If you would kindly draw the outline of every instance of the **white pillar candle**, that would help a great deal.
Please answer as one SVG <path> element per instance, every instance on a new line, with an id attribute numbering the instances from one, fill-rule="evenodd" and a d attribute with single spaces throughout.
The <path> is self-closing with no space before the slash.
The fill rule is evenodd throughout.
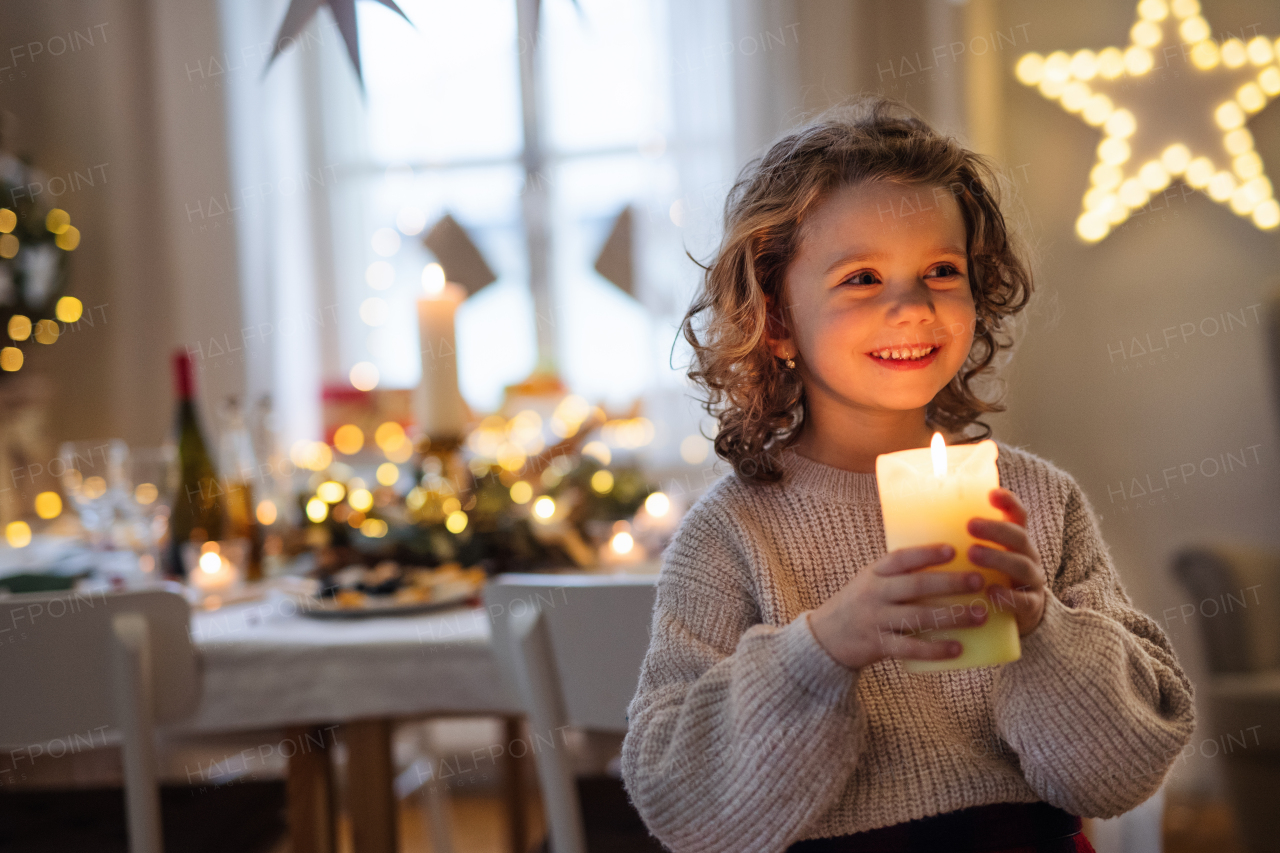
<path id="1" fill-rule="evenodd" d="M 464 435 L 469 417 L 469 411 L 459 391 L 455 326 L 456 311 L 467 296 L 466 290 L 458 284 L 445 282 L 441 273 L 435 283 L 431 276 L 423 275 L 427 294 L 417 302 L 422 377 L 415 393 L 414 408 L 420 430 L 428 437 L 435 438 Z"/>
<path id="2" fill-rule="evenodd" d="M 1003 520 L 1003 514 L 990 504 L 989 491 L 999 487 L 996 444 L 990 440 L 970 445 L 946 446 L 940 433 L 935 433 L 932 446 L 879 455 L 876 461 L 876 472 L 885 530 L 886 545 L 889 550 L 940 543 L 951 544 L 957 555 L 947 564 L 927 568 L 921 571 L 956 572 L 978 572 L 984 576 L 984 592 L 922 599 L 943 614 L 955 607 L 967 607 L 979 601 L 988 606 L 988 619 L 981 627 L 919 631 L 919 637 L 932 641 L 957 639 L 963 646 L 962 654 L 956 658 L 926 661 L 905 659 L 902 664 L 907 672 L 959 669 L 1016 661 L 1021 655 L 1016 619 L 1011 611 L 997 612 L 985 598 L 985 587 L 995 584 L 1011 587 L 1010 578 L 1002 572 L 973 565 L 967 556 L 968 548 L 975 543 L 999 548 L 989 541 L 981 543 L 967 532 L 968 521 L 976 517 Z"/>

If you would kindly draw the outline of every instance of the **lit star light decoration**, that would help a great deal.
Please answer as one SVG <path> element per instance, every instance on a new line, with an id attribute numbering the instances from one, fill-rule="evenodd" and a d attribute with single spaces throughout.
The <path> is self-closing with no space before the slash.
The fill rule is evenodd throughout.
<path id="1" fill-rule="evenodd" d="M 1141 0 L 1127 47 L 1023 55 L 1015 66 L 1016 77 L 1104 132 L 1076 228 L 1079 238 L 1096 243 L 1178 179 L 1268 231 L 1280 225 L 1280 208 L 1245 122 L 1280 94 L 1280 42 L 1261 35 L 1215 41 L 1197 0 Z M 1152 91 L 1163 84 L 1169 92 Z"/>

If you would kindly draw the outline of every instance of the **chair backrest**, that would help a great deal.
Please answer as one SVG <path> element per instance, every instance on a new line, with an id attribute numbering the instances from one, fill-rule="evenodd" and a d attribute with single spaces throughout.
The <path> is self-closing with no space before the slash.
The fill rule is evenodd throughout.
<path id="1" fill-rule="evenodd" d="M 1280 668 L 1280 550 L 1267 550 L 1229 545 L 1187 547 L 1175 555 L 1173 566 L 1175 574 L 1193 597 L 1179 606 L 1175 617 L 1172 608 L 1166 612 L 1168 619 L 1199 622 L 1209 669 L 1213 674 L 1248 673 Z"/>
<path id="2" fill-rule="evenodd" d="M 138 614 L 146 619 L 150 642 L 151 682 L 154 699 L 153 718 L 158 723 L 180 719 L 194 712 L 199 700 L 199 677 L 197 656 L 189 634 L 190 604 L 171 587 L 118 593 L 39 593 L 15 595 L 0 599 L 0 743 L 10 745 L 42 742 L 67 735 L 121 725 L 113 685 L 113 617 L 122 614 Z"/>
<path id="3" fill-rule="evenodd" d="M 493 643 L 499 667 L 511 684 L 519 683 L 521 668 L 512 655 L 512 620 L 539 613 L 545 624 L 566 725 L 601 731 L 626 732 L 626 709 L 636 691 L 643 660 L 647 650 L 656 590 L 656 575 L 511 575 L 499 576 L 486 586 L 485 597 L 493 627 Z"/>

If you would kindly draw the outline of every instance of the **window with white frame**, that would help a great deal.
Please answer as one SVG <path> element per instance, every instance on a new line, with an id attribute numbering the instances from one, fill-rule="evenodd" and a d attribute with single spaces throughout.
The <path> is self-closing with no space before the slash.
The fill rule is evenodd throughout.
<path id="1" fill-rule="evenodd" d="M 321 96 L 325 162 L 335 162 L 347 188 L 332 209 L 334 233 L 360 236 L 332 249 L 342 320 L 339 343 L 343 370 L 362 360 L 376 364 L 384 387 L 412 387 L 420 372 L 414 302 L 421 293 L 421 269 L 434 259 L 420 241 L 424 230 L 448 211 L 466 228 L 498 278 L 464 304 L 457 318 L 461 391 L 478 412 L 497 409 L 505 386 L 528 376 L 537 362 L 539 322 L 551 333 L 559 373 L 575 394 L 619 408 L 638 398 L 677 397 L 685 387 L 679 351 L 672 362 L 677 323 L 689 301 L 699 272 L 686 256 L 705 257 L 715 244 L 718 206 L 733 171 L 728 67 L 708 63 L 702 45 L 722 39 L 729 26 L 727 0 L 542 0 L 536 70 L 538 173 L 546 204 L 531 213 L 523 197 L 526 179 L 520 72 L 521 49 L 529 49 L 516 24 L 518 0 L 399 0 L 413 26 L 377 3 L 357 3 L 365 90 L 363 102 Z M 627 206 L 634 208 L 635 295 L 627 295 L 600 276 L 593 266 L 616 217 Z M 528 215 L 543 215 L 550 234 L 549 316 L 537 317 L 529 286 Z M 674 447 L 698 422 L 688 406 L 666 406 L 683 425 L 671 424 Z"/>

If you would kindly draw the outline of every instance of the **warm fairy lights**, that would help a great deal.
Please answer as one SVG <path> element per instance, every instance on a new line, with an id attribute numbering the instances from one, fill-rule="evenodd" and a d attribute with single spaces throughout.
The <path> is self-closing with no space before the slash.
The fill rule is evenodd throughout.
<path id="1" fill-rule="evenodd" d="M 346 488 L 343 484 L 333 480 L 329 480 L 320 484 L 316 490 L 316 497 L 328 504 L 335 504 L 341 501 L 346 493 Z"/>
<path id="2" fill-rule="evenodd" d="M 270 500 L 263 500 L 257 505 L 255 515 L 259 523 L 265 526 L 270 526 L 274 524 L 278 517 L 278 511 L 274 502 Z"/>
<path id="3" fill-rule="evenodd" d="M 594 473 L 590 480 L 590 484 L 593 490 L 601 494 L 607 494 L 614 488 L 614 476 L 610 471 L 602 469 Z"/>
<path id="4" fill-rule="evenodd" d="M 601 465 L 608 465 L 611 463 L 612 455 L 608 445 L 601 441 L 589 441 L 582 449 L 582 455 L 596 459 Z"/>
<path id="5" fill-rule="evenodd" d="M 334 435 L 333 444 L 338 451 L 345 455 L 353 455 L 359 452 L 364 444 L 364 436 L 362 430 L 354 424 L 346 424 L 337 428 Z"/>
<path id="6" fill-rule="evenodd" d="M 1035 88 L 1104 133 L 1076 225 L 1077 235 L 1087 242 L 1098 242 L 1174 181 L 1179 179 L 1267 231 L 1280 225 L 1280 207 L 1245 122 L 1280 94 L 1280 41 L 1258 36 L 1245 41 L 1235 37 L 1215 43 L 1197 0 L 1141 0 L 1127 48 L 1108 47 L 1100 51 L 1053 52 L 1047 56 L 1029 52 L 1018 60 L 1014 73 L 1022 83 Z M 1232 82 L 1223 84 L 1230 97 L 1209 108 L 1204 118 L 1221 138 L 1221 150 L 1193 151 L 1185 141 L 1167 139 L 1151 148 L 1135 149 L 1135 137 L 1140 137 L 1138 117 L 1100 90 L 1149 73 L 1160 56 L 1164 61 L 1182 54 L 1194 68 Z"/>
<path id="7" fill-rule="evenodd" d="M 306 504 L 305 511 L 308 519 L 315 523 L 323 522 L 327 516 L 329 511 L 328 504 L 319 498 L 312 498 Z"/>
<path id="8" fill-rule="evenodd" d="M 59 516 L 63 508 L 61 497 L 57 492 L 45 491 L 37 495 L 34 502 L 34 506 L 36 513 L 41 519 L 50 520 Z"/>
<path id="9" fill-rule="evenodd" d="M 83 303 L 78 299 L 71 296 L 62 296 L 57 302 L 55 308 L 55 315 L 60 322 L 67 323 L 74 323 L 79 321 L 83 314 Z"/>
<path id="10" fill-rule="evenodd" d="M 544 496 L 537 499 L 533 505 L 533 514 L 538 520 L 545 521 L 549 520 L 555 515 L 556 509 L 555 501 L 551 497 Z"/>
<path id="11" fill-rule="evenodd" d="M 379 385 L 380 376 L 377 367 L 369 362 L 363 361 L 354 365 L 351 370 L 349 376 L 352 386 L 361 391 L 371 391 Z"/>
<path id="12" fill-rule="evenodd" d="M 379 484 L 385 486 L 394 486 L 398 481 L 400 477 L 400 469 L 394 462 L 386 462 L 379 465 L 376 470 L 375 476 Z"/>
<path id="13" fill-rule="evenodd" d="M 664 517 L 670 509 L 671 504 L 670 500 L 666 494 L 660 491 L 656 491 L 647 496 L 644 506 L 649 515 L 658 518 Z"/>
<path id="14" fill-rule="evenodd" d="M 25 521 L 14 521 L 6 525 L 5 532 L 6 540 L 11 547 L 18 548 L 26 547 L 31 541 L 32 535 L 30 527 Z"/>
<path id="15" fill-rule="evenodd" d="M 384 451 L 390 450 L 400 445 L 405 439 L 405 432 L 402 426 L 394 421 L 386 421 L 377 427 L 374 434 L 375 443 Z"/>
<path id="16" fill-rule="evenodd" d="M 32 323 L 30 319 L 24 315 L 16 314 L 9 318 L 7 329 L 9 337 L 15 341 L 23 341 L 30 337 L 32 330 Z"/>
<path id="17" fill-rule="evenodd" d="M 354 510 L 367 513 L 373 506 L 374 501 L 372 494 L 369 490 L 362 488 L 356 488 L 351 491 L 348 496 L 348 503 Z"/>

